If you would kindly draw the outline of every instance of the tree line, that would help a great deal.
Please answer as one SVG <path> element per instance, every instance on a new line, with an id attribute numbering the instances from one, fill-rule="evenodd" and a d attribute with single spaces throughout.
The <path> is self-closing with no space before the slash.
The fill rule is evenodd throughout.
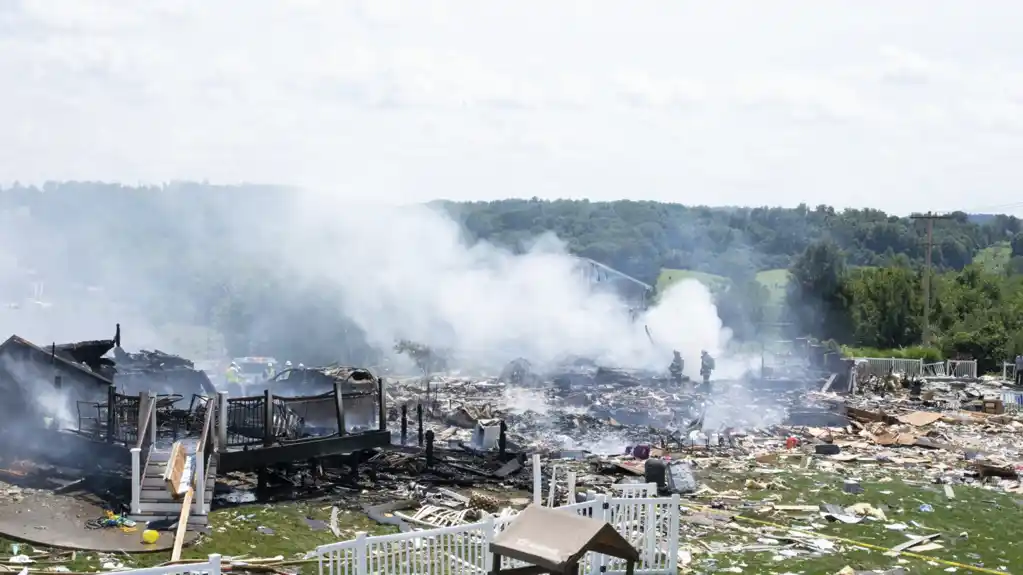
<path id="1" fill-rule="evenodd" d="M 925 269 L 915 265 L 907 258 L 897 258 L 884 267 L 854 267 L 849 265 L 847 257 L 834 242 L 821 241 L 808 246 L 790 267 L 791 281 L 786 297 L 794 332 L 850 346 L 875 350 L 898 350 L 913 349 L 930 358 L 977 359 L 980 372 L 999 372 L 1002 362 L 1023 353 L 1023 275 L 1008 271 L 990 271 L 977 263 L 958 270 L 930 273 L 930 310 L 926 313 L 924 282 L 929 278 Z M 929 321 L 930 333 L 925 346 L 919 347 L 925 338 L 925 316 Z"/>
<path id="2" fill-rule="evenodd" d="M 762 270 L 788 268 L 807 247 L 822 240 L 832 241 L 842 250 L 850 266 L 884 266 L 903 256 L 913 264 L 924 262 L 925 224 L 875 209 L 837 209 L 827 206 L 719 208 L 640 201 L 592 202 L 585 200 L 542 200 L 534 199 L 440 204 L 462 222 L 472 237 L 515 248 L 527 244 L 529 239 L 550 230 L 566 241 L 570 251 L 594 259 L 652 284 L 663 268 L 693 270 L 740 280 Z M 1009 240 L 1023 231 L 1019 218 L 999 214 L 973 219 L 969 214 L 958 212 L 934 223 L 932 262 L 937 270 L 961 270 L 969 264 L 980 250 Z"/>

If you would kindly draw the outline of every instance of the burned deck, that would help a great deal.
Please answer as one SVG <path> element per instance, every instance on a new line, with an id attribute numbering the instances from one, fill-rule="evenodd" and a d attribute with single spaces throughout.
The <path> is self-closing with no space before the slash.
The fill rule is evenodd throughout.
<path id="1" fill-rule="evenodd" d="M 391 438 L 390 432 L 385 430 L 374 430 L 340 436 L 305 439 L 290 443 L 266 447 L 246 448 L 229 448 L 220 455 L 220 471 L 227 472 L 273 466 L 278 464 L 352 453 L 358 451 L 390 446 Z"/>
<path id="2" fill-rule="evenodd" d="M 216 410 L 214 419 L 222 472 L 253 469 L 289 462 L 349 453 L 390 445 L 390 434 L 387 430 L 382 379 L 374 378 L 370 390 L 364 385 L 353 388 L 336 381 L 331 390 L 317 395 L 292 397 L 275 395 L 269 388 L 259 396 L 231 397 L 221 391 L 215 398 L 194 394 L 188 402 L 180 394 L 156 395 L 154 444 L 171 442 L 195 435 L 210 405 Z M 106 402 L 78 402 L 78 429 L 65 436 L 67 445 L 93 444 L 91 449 L 109 459 L 128 461 L 128 451 L 141 446 L 140 433 L 146 434 L 143 411 L 147 406 L 148 393 L 129 395 L 118 393 L 111 387 Z"/>
<path id="3" fill-rule="evenodd" d="M 283 463 L 350 453 L 390 445 L 390 435 L 386 426 L 386 410 L 383 379 L 373 377 L 363 370 L 326 368 L 322 369 L 289 370 L 279 375 L 260 396 L 230 398 L 221 393 L 224 399 L 219 404 L 218 431 L 220 435 L 222 471 L 232 471 L 270 466 Z M 293 397 L 274 394 L 275 389 L 281 389 L 286 388 L 318 391 L 327 388 L 325 393 Z"/>

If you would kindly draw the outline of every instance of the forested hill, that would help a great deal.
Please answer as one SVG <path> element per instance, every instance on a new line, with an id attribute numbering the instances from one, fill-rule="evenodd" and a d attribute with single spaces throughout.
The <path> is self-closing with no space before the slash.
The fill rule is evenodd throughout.
<path id="1" fill-rule="evenodd" d="M 924 260 L 925 224 L 872 209 L 838 211 L 828 206 L 785 208 L 716 208 L 641 201 L 596 202 L 563 200 L 547 201 L 533 199 L 466 203 L 441 202 L 474 237 L 509 246 L 521 246 L 528 238 L 550 230 L 567 242 L 570 251 L 598 260 L 653 284 L 662 268 L 691 270 L 734 278 L 747 276 L 752 272 L 789 267 L 795 257 L 816 241 L 828 238 L 844 251 L 850 266 L 880 266 L 902 253 L 912 264 Z M 982 224 L 972 221 L 967 213 L 954 213 L 952 219 L 935 221 L 933 262 L 937 269 L 963 269 L 982 249 L 1008 241 L 1021 230 L 1020 219 L 1001 215 L 985 217 Z"/>
<path id="2" fill-rule="evenodd" d="M 573 253 L 589 257 L 653 284 L 662 269 L 683 269 L 740 279 L 758 271 L 789 267 L 795 257 L 819 239 L 829 239 L 842 249 L 850 266 L 882 265 L 899 253 L 915 263 L 924 259 L 924 223 L 870 209 L 840 211 L 827 206 L 787 208 L 716 208 L 642 201 L 597 202 L 566 200 L 545 201 L 534 199 L 463 203 L 435 202 L 464 226 L 469 236 L 515 249 L 528 245 L 531 238 L 548 231 L 559 236 Z M 198 243 L 203 251 L 224 232 L 224 220 L 257 222 L 287 203 L 291 189 L 263 186 L 216 186 L 194 183 L 141 187 L 85 182 L 49 183 L 42 188 L 19 186 L 0 189 L 0 213 L 23 215 L 19 222 L 49 231 L 60 230 L 89 242 L 70 245 L 83 250 L 98 244 L 120 243 L 122 250 L 177 252 Z M 955 213 L 953 219 L 935 221 L 933 260 L 936 269 L 962 269 L 984 248 L 1011 240 L 1022 229 L 1018 218 L 989 214 L 977 219 L 964 213 Z M 127 233 L 137 240 L 124 244 Z"/>

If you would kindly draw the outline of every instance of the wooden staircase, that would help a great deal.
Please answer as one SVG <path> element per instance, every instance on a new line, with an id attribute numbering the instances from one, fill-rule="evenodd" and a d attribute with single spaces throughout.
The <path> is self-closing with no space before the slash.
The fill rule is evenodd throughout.
<path id="1" fill-rule="evenodd" d="M 181 510 L 182 498 L 173 496 L 168 489 L 163 477 L 167 467 L 170 451 L 153 451 L 143 475 L 139 505 L 140 512 L 131 514 L 130 518 L 136 521 L 145 522 L 169 519 L 173 522 L 177 521 Z M 198 499 L 193 500 L 192 509 L 188 519 L 188 529 L 191 530 L 206 526 L 208 522 L 208 511 L 211 505 L 215 486 L 218 455 L 214 454 L 205 470 L 205 494 L 203 505 L 199 505 Z"/>
<path id="2" fill-rule="evenodd" d="M 132 495 L 129 517 L 138 522 L 147 522 L 169 520 L 172 524 L 186 521 L 185 527 L 191 531 L 208 525 L 208 515 L 212 502 L 219 460 L 218 439 L 214 429 L 214 415 L 219 404 L 217 400 L 206 401 L 198 439 L 177 441 L 169 449 L 157 447 L 156 396 L 150 392 L 140 396 L 140 413 L 137 445 L 131 450 L 132 479 L 131 483 Z M 175 552 L 180 554 L 180 546 L 185 530 L 176 532 Z M 185 475 L 187 458 L 193 459 L 191 472 Z M 188 494 L 182 489 L 182 481 L 188 479 Z M 173 487 L 169 487 L 168 481 L 173 481 Z M 180 490 L 180 496 L 173 493 Z M 184 505 L 189 502 L 186 512 Z M 196 483 L 201 478 L 201 484 Z"/>

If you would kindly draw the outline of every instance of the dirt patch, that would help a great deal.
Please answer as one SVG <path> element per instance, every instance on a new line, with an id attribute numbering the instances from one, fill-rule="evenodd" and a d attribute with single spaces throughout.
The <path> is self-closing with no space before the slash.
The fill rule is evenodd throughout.
<path id="1" fill-rule="evenodd" d="M 31 491 L 7 485 L 0 487 L 0 536 L 23 541 L 43 546 L 69 549 L 135 553 L 166 550 L 173 546 L 173 534 L 163 533 L 157 543 L 150 545 L 142 543 L 141 537 L 144 526 L 138 526 L 130 533 L 116 527 L 90 528 L 86 525 L 89 521 L 104 517 L 105 511 L 103 507 L 79 498 L 42 491 Z M 193 542 L 198 533 L 186 533 L 186 544 Z"/>

